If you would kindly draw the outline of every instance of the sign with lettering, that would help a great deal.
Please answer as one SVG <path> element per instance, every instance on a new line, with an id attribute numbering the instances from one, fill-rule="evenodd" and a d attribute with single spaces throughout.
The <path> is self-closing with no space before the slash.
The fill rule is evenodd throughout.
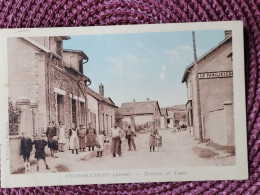
<path id="1" fill-rule="evenodd" d="M 218 78 L 222 78 L 233 77 L 233 71 L 223 71 L 219 72 L 210 72 L 198 73 L 198 78 L 201 79 L 207 79 Z"/>

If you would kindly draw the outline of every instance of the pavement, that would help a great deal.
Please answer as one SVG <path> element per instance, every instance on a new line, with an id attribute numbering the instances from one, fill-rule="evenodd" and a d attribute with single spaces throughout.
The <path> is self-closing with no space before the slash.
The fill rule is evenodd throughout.
<path id="1" fill-rule="evenodd" d="M 79 152 L 79 154 L 72 154 L 70 150 L 63 153 L 58 153 L 58 158 L 47 157 L 47 163 L 49 164 L 50 170 L 46 170 L 44 163 L 40 160 L 40 172 L 66 172 L 73 171 L 71 172 L 102 170 L 136 169 L 151 168 L 197 166 L 223 166 L 235 164 L 235 156 L 224 150 L 220 150 L 209 146 L 205 143 L 199 143 L 192 137 L 190 135 L 189 131 L 184 131 L 173 133 L 171 129 L 167 130 L 160 130 L 159 133 L 163 136 L 162 151 L 157 151 L 157 147 L 155 152 L 149 152 L 149 133 L 137 134 L 135 141 L 137 147 L 137 151 L 127 151 L 128 149 L 127 140 L 123 139 L 122 148 L 123 153 L 122 157 L 118 157 L 113 158 L 110 149 L 110 143 L 105 145 L 105 150 L 102 157 L 96 157 L 96 151 L 91 151 Z M 31 166 L 31 170 L 28 174 L 36 172 L 36 166 L 35 164 Z"/>

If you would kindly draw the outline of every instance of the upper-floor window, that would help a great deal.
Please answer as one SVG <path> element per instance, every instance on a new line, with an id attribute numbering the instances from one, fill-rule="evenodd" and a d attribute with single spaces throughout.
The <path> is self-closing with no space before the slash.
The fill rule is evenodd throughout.
<path id="1" fill-rule="evenodd" d="M 55 57 L 54 56 L 53 60 L 52 60 L 55 65 L 60 68 L 64 68 L 62 66 L 62 61 Z"/>
<path id="2" fill-rule="evenodd" d="M 57 53 L 60 57 L 62 54 L 62 41 L 57 41 Z"/>
<path id="3" fill-rule="evenodd" d="M 79 63 L 79 71 L 82 75 L 83 73 L 83 60 L 80 60 Z"/>

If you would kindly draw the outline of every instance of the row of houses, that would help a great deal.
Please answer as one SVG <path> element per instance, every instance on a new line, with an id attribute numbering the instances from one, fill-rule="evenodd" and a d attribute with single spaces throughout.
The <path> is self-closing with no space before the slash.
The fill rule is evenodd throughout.
<path id="1" fill-rule="evenodd" d="M 123 123 L 126 125 L 132 124 L 130 125 L 138 129 L 142 129 L 150 127 L 152 122 L 154 122 L 156 127 L 163 129 L 172 128 L 178 126 L 180 122 L 185 123 L 186 123 L 186 106 L 184 105 L 178 105 L 170 107 L 164 108 L 160 108 L 158 101 L 150 101 L 148 98 L 147 101 L 140 102 L 136 102 L 135 99 L 133 102 L 123 103 L 119 109 L 119 113 L 123 116 L 122 119 Z"/>
<path id="2" fill-rule="evenodd" d="M 91 81 L 87 76 L 83 74 L 84 66 L 89 60 L 88 56 L 81 50 L 67 50 L 63 49 L 63 42 L 71 38 L 67 36 L 61 36 L 57 37 L 20 37 L 8 39 L 8 70 L 9 100 L 11 104 L 17 106 L 21 111 L 19 125 L 10 127 L 10 144 L 11 162 L 15 163 L 10 165 L 13 170 L 18 162 L 22 160 L 19 156 L 19 145 L 21 132 L 27 132 L 30 137 L 38 133 L 45 133 L 48 125 L 50 121 L 54 121 L 57 125 L 61 122 L 66 125 L 67 130 L 71 128 L 73 124 L 87 126 L 91 122 L 96 129 L 104 131 L 108 134 L 115 120 L 115 113 L 117 107 L 111 99 L 112 98 L 104 97 L 104 87 L 101 83 L 98 93 L 89 88 Z"/>

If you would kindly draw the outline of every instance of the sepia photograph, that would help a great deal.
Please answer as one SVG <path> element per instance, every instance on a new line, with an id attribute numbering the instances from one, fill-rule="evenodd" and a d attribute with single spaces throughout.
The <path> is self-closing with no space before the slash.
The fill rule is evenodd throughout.
<path id="1" fill-rule="evenodd" d="M 226 179 L 242 179 L 247 177 L 246 128 L 244 100 L 245 102 L 244 80 L 243 41 L 243 30 L 240 22 L 221 22 L 196 25 L 189 24 L 175 25 L 174 24 L 125 26 L 72 28 L 42 29 L 28 29 L 11 33 L 3 32 L 6 39 L 2 38 L 2 64 L 6 64 L 7 85 L 3 77 L 1 83 L 6 90 L 7 124 L 3 129 L 1 166 L 3 187 L 100 183 L 113 183 L 163 181 L 174 181 Z M 11 178 L 24 181 L 12 183 Z"/>

